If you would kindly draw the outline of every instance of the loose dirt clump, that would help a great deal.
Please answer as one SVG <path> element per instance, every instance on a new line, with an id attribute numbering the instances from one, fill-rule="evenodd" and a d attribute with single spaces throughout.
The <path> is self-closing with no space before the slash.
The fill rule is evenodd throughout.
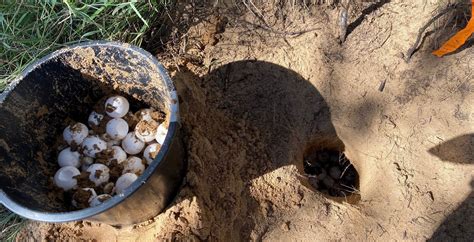
<path id="1" fill-rule="evenodd" d="M 90 173 L 85 171 L 82 171 L 80 175 L 75 177 L 77 179 L 77 183 L 78 187 L 94 187 L 95 185 L 89 178 Z M 54 192 L 56 193 L 60 193 L 62 191 L 58 190 Z"/>
<path id="2" fill-rule="evenodd" d="M 94 194 L 89 190 L 85 190 L 79 189 L 74 193 L 72 197 L 72 201 L 74 201 L 74 206 L 80 209 L 88 208 L 89 206 L 89 202 L 91 198 Z"/>

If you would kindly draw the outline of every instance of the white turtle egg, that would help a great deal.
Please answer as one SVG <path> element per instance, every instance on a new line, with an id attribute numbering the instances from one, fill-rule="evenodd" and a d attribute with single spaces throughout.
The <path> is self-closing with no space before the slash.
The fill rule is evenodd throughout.
<path id="1" fill-rule="evenodd" d="M 120 118 L 126 115 L 129 110 L 129 103 L 127 99 L 121 96 L 114 96 L 109 98 L 108 98 L 105 104 L 105 108 L 106 112 L 110 117 L 115 118 Z"/>
<path id="2" fill-rule="evenodd" d="M 147 162 L 148 165 L 150 165 L 156 157 L 161 147 L 161 145 L 156 143 L 154 144 L 152 144 L 146 147 L 144 151 L 144 157 Z"/>
<path id="3" fill-rule="evenodd" d="M 81 145 L 84 139 L 88 136 L 89 132 L 87 126 L 81 123 L 76 123 L 76 124 L 66 127 L 64 131 L 63 132 L 63 137 L 66 142 L 70 145 Z"/>
<path id="4" fill-rule="evenodd" d="M 161 145 L 163 145 L 164 142 L 168 131 L 168 129 L 164 122 L 158 126 L 155 138 L 157 142 Z"/>
<path id="5" fill-rule="evenodd" d="M 100 195 L 99 195 L 93 198 L 90 202 L 91 203 L 89 203 L 91 207 L 93 207 L 97 206 L 101 204 L 107 200 L 111 198 L 112 198 L 112 196 L 108 194 L 102 194 Z"/>
<path id="6" fill-rule="evenodd" d="M 125 151 L 119 146 L 113 146 L 109 149 L 112 151 L 112 156 L 113 157 L 109 158 L 109 162 L 110 162 L 116 159 L 117 163 L 121 163 L 125 161 L 127 159 L 127 155 Z"/>
<path id="7" fill-rule="evenodd" d="M 157 122 L 151 119 L 152 120 L 143 120 L 139 121 L 137 125 L 136 124 L 135 133 L 136 137 L 146 143 L 153 141 L 155 139 L 157 130 L 158 124 Z"/>
<path id="8" fill-rule="evenodd" d="M 97 195 L 94 189 L 92 188 L 81 188 L 81 190 L 86 191 L 87 191 L 91 194 L 90 195 L 87 201 L 87 204 L 90 204 L 90 200 L 91 202 Z M 80 201 L 76 201 L 79 199 L 75 196 L 77 195 L 75 193 L 73 196 L 72 202 L 71 202 L 74 207 L 78 208 L 80 204 L 77 203 Z"/>
<path id="9" fill-rule="evenodd" d="M 85 156 L 81 158 L 83 159 L 82 160 L 81 171 L 86 172 L 90 165 L 94 163 L 94 159 L 90 157 Z"/>
<path id="10" fill-rule="evenodd" d="M 137 116 L 139 120 L 144 120 L 148 121 L 153 120 L 152 115 L 152 114 L 154 111 L 153 109 L 149 108 L 147 109 L 142 109 L 137 112 L 136 115 Z"/>
<path id="11" fill-rule="evenodd" d="M 145 143 L 136 137 L 135 133 L 130 131 L 122 141 L 122 147 L 127 154 L 134 155 L 139 154 L 143 149 L 145 145 Z"/>
<path id="12" fill-rule="evenodd" d="M 60 167 L 71 166 L 78 168 L 81 165 L 80 160 L 80 156 L 79 152 L 73 152 L 70 147 L 68 147 L 60 152 L 58 158 L 58 163 Z"/>
<path id="13" fill-rule="evenodd" d="M 85 164 L 90 165 L 94 163 L 94 159 L 90 157 L 85 156 L 85 157 L 82 158 L 82 163 Z"/>
<path id="14" fill-rule="evenodd" d="M 145 169 L 145 165 L 142 163 L 142 159 L 139 158 L 135 156 L 131 156 L 123 163 L 125 164 L 124 167 L 123 174 L 128 173 L 133 173 L 139 175 L 141 175 Z"/>
<path id="15" fill-rule="evenodd" d="M 92 164 L 87 170 L 90 174 L 88 179 L 95 183 L 96 186 L 100 186 L 103 183 L 107 183 L 109 180 L 110 176 L 109 171 L 110 173 L 110 169 L 106 166 L 102 164 L 97 164 Z"/>
<path id="16" fill-rule="evenodd" d="M 72 166 L 66 166 L 61 168 L 56 172 L 56 173 L 54 177 L 54 183 L 59 187 L 66 191 L 77 187 L 77 179 L 73 177 L 80 175 L 80 172 L 76 167 Z"/>
<path id="17" fill-rule="evenodd" d="M 102 121 L 104 117 L 105 116 L 94 111 L 92 111 L 88 118 L 88 122 L 89 126 L 99 126 L 101 121 Z"/>
<path id="18" fill-rule="evenodd" d="M 129 128 L 128 124 L 124 119 L 120 118 L 114 118 L 109 121 L 106 126 L 106 131 L 109 136 L 113 139 L 116 140 L 120 140 L 124 138 L 128 134 Z"/>
<path id="19" fill-rule="evenodd" d="M 121 140 L 111 140 L 107 141 L 107 148 L 112 148 L 114 146 L 120 146 L 121 144 Z"/>
<path id="20" fill-rule="evenodd" d="M 104 184 L 103 192 L 106 194 L 112 194 L 115 186 L 115 183 L 114 182 L 111 182 L 107 183 L 105 186 Z"/>
<path id="21" fill-rule="evenodd" d="M 81 171 L 86 172 L 87 170 L 90 166 L 91 165 L 86 164 L 82 164 L 81 167 Z"/>
<path id="22" fill-rule="evenodd" d="M 123 193 L 123 191 L 131 185 L 138 177 L 136 174 L 130 173 L 125 173 L 117 179 L 116 185 L 115 188 L 115 192 L 118 194 Z"/>
<path id="23" fill-rule="evenodd" d="M 107 148 L 107 143 L 103 140 L 96 136 L 87 136 L 89 137 L 85 138 L 82 144 L 83 152 L 83 154 L 89 157 L 95 158 L 97 153 L 99 153 L 103 151 Z"/>
<path id="24" fill-rule="evenodd" d="M 106 142 L 113 140 L 109 135 L 110 134 L 104 133 L 102 134 L 98 137 L 101 137 L 99 138 L 105 141 Z"/>

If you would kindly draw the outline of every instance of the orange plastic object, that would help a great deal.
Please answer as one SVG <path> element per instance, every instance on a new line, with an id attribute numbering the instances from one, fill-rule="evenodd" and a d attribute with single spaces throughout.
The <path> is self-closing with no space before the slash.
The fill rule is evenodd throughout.
<path id="1" fill-rule="evenodd" d="M 437 56 L 441 57 L 456 50 L 463 45 L 466 41 L 474 32 L 474 0 L 470 0 L 472 1 L 472 13 L 471 18 L 466 27 L 457 33 L 446 42 L 437 50 L 433 52 L 432 53 Z"/>

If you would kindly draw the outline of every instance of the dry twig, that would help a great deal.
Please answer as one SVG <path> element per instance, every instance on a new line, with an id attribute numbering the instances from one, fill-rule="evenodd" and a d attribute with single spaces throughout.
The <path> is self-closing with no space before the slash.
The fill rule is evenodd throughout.
<path id="1" fill-rule="evenodd" d="M 282 31 L 273 29 L 268 23 L 265 19 L 261 10 L 256 7 L 252 0 L 245 0 L 241 2 L 245 5 L 245 7 L 248 9 L 264 24 L 262 25 L 253 23 L 246 21 L 247 24 L 254 26 L 254 27 L 263 29 L 269 32 L 281 35 L 292 37 L 297 37 L 303 34 L 317 30 L 321 29 L 319 28 L 312 28 L 300 31 Z"/>
<path id="2" fill-rule="evenodd" d="M 446 14 L 455 9 L 460 5 L 458 4 L 451 4 L 441 11 L 436 15 L 429 20 L 419 31 L 415 42 L 412 46 L 407 52 L 405 56 L 405 62 L 409 62 L 412 56 L 418 49 L 423 36 L 423 34 L 429 26 L 430 26 L 437 20 Z"/>

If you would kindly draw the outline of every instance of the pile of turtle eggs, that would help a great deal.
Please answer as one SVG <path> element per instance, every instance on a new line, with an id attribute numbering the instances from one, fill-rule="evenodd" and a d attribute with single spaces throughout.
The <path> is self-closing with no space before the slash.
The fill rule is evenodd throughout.
<path id="1" fill-rule="evenodd" d="M 79 209 L 99 205 L 113 196 L 123 193 L 145 170 L 147 166 L 152 163 L 165 139 L 167 132 L 167 126 L 164 113 L 151 109 L 142 109 L 135 113 L 131 113 L 129 101 L 124 96 L 113 96 L 104 101 L 100 102 L 88 118 L 89 127 L 82 123 L 77 123 L 70 125 L 64 129 L 63 138 L 67 145 L 59 152 L 58 161 L 60 168 L 54 176 L 54 184 L 63 190 L 72 193 L 72 205 Z"/>

